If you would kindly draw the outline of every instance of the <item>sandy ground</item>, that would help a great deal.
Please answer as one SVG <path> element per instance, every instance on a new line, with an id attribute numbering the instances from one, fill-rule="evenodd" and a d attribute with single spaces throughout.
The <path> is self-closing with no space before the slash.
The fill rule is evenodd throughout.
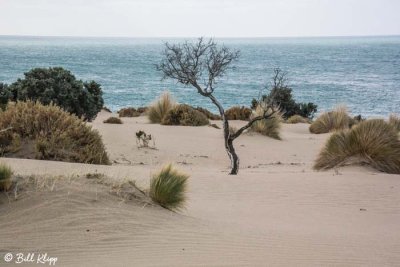
<path id="1" fill-rule="evenodd" d="M 7 253 L 45 253 L 58 259 L 56 266 L 400 266 L 400 176 L 384 174 L 367 167 L 349 166 L 325 172 L 312 171 L 312 164 L 328 135 L 311 135 L 306 124 L 283 125 L 282 134 L 283 140 L 279 141 L 255 134 L 245 134 L 236 141 L 237 151 L 241 159 L 241 170 L 238 176 L 228 176 L 229 162 L 224 150 L 221 130 L 210 127 L 184 127 L 152 125 L 144 117 L 123 119 L 123 125 L 109 125 L 101 122 L 111 114 L 101 113 L 93 125 L 102 135 L 114 165 L 105 166 L 4 158 L 0 161 L 9 163 L 18 175 L 44 175 L 73 177 L 95 172 L 104 174 L 115 180 L 133 179 L 142 190 L 148 188 L 150 177 L 166 163 L 171 162 L 190 175 L 187 209 L 174 213 L 153 205 L 146 205 L 139 201 L 124 201 L 77 178 L 75 183 L 52 192 L 33 192 L 16 201 L 0 197 L 0 266 L 14 266 L 16 262 L 6 264 L 2 258 Z M 138 149 L 134 133 L 140 129 L 154 136 L 156 149 Z M 22 266 L 38 266 L 34 263 L 26 263 Z"/>

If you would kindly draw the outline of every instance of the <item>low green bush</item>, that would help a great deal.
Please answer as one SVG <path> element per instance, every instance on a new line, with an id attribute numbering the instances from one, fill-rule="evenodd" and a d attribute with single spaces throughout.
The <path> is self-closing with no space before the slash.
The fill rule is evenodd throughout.
<path id="1" fill-rule="evenodd" d="M 114 124 L 123 124 L 122 120 L 116 117 L 109 117 L 109 118 L 103 121 L 103 123 Z"/>
<path id="2" fill-rule="evenodd" d="M 75 115 L 82 119 L 92 121 L 101 110 L 104 104 L 101 86 L 97 83 L 93 81 L 85 82 L 76 79 L 74 75 L 69 71 L 59 67 L 53 68 L 35 68 L 24 74 L 26 76 L 22 79 L 19 79 L 8 87 L 9 100 L 14 101 L 38 101 L 44 105 L 48 105 L 52 103 L 60 107 L 66 111 Z M 4 99 L 4 92 L 2 94 Z"/>
<path id="3" fill-rule="evenodd" d="M 234 106 L 225 111 L 225 115 L 228 120 L 249 120 L 252 113 L 252 110 L 249 108 L 242 106 L 243 107 L 238 106 Z"/>
<path id="4" fill-rule="evenodd" d="M 198 107 L 194 108 L 194 109 L 202 113 L 210 120 L 221 120 L 221 116 L 215 114 L 204 108 Z"/>
<path id="5" fill-rule="evenodd" d="M 162 124 L 165 125 L 172 125 L 193 126 L 199 126 L 208 125 L 209 121 L 206 116 L 202 113 L 194 109 L 188 105 L 182 104 L 178 105 L 176 105 L 176 106 L 169 110 L 162 120 Z"/>

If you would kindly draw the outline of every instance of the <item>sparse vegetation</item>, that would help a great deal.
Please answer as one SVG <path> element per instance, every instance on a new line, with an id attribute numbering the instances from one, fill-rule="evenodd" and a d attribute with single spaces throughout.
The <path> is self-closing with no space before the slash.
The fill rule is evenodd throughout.
<path id="1" fill-rule="evenodd" d="M 310 121 L 306 118 L 299 115 L 294 115 L 290 117 L 286 120 L 286 123 L 292 124 L 303 123 L 310 123 Z"/>
<path id="2" fill-rule="evenodd" d="M 225 111 L 225 113 L 226 119 L 231 120 L 246 120 L 246 121 L 250 119 L 252 112 L 253 111 L 249 108 L 242 106 L 243 107 L 238 106 L 234 106 Z"/>
<path id="3" fill-rule="evenodd" d="M 59 67 L 53 68 L 35 68 L 24 74 L 24 79 L 19 79 L 8 87 L 9 95 L 9 100 L 16 102 L 29 100 L 34 101 L 38 101 L 44 105 L 48 105 L 52 103 L 60 107 L 66 111 L 86 120 L 91 121 L 96 117 L 97 113 L 101 111 L 104 103 L 102 96 L 102 90 L 99 84 L 93 81 L 87 82 L 83 82 L 80 80 L 76 80 L 75 76 L 69 71 Z"/>
<path id="4" fill-rule="evenodd" d="M 170 164 L 162 169 L 159 173 L 153 176 L 150 182 L 150 196 L 152 200 L 158 203 L 162 206 L 168 209 L 173 210 L 178 210 L 183 208 L 186 200 L 187 180 L 189 176 L 180 172 L 173 168 L 174 167 Z"/>
<path id="5" fill-rule="evenodd" d="M 202 113 L 210 120 L 221 120 L 221 116 L 215 114 L 204 108 L 200 107 L 197 107 L 194 109 Z"/>
<path id="6" fill-rule="evenodd" d="M 8 165 L 1 163 L 0 164 L 0 190 L 7 191 L 8 191 L 12 184 L 12 180 L 11 179 L 12 175 L 12 171 L 10 167 Z"/>
<path id="7" fill-rule="evenodd" d="M 9 103 L 6 110 L 0 113 L 0 129 L 10 128 L 8 131 L 0 132 L 0 152 L 10 157 L 33 158 L 62 161 L 86 163 L 99 164 L 109 164 L 109 160 L 103 143 L 100 135 L 83 121 L 75 116 L 68 113 L 53 104 L 45 106 L 37 102 L 29 101 L 25 102 Z"/>
<path id="8" fill-rule="evenodd" d="M 122 108 L 122 109 L 118 111 L 119 117 L 137 117 L 141 115 L 141 112 L 140 112 L 134 108 L 130 107 L 131 108 Z"/>
<path id="9" fill-rule="evenodd" d="M 175 102 L 168 92 L 164 92 L 159 98 L 159 99 L 154 102 L 148 109 L 148 117 L 151 123 L 161 123 L 164 117 L 168 112 L 171 109 L 176 105 Z"/>
<path id="10" fill-rule="evenodd" d="M 388 123 L 383 120 L 378 119 L 362 121 L 350 130 L 341 131 L 334 133 L 328 140 L 316 161 L 314 168 L 319 170 L 322 169 L 328 169 L 348 163 L 365 163 L 383 172 L 398 174 L 400 173 L 400 141 L 397 131 Z"/>
<path id="11" fill-rule="evenodd" d="M 346 108 L 341 106 L 332 111 L 326 112 L 322 114 L 310 125 L 309 129 L 311 133 L 318 134 L 327 133 L 333 131 L 348 129 L 352 122 L 351 118 L 348 114 Z"/>
<path id="12" fill-rule="evenodd" d="M 391 114 L 389 118 L 389 124 L 395 128 L 399 133 L 400 131 L 400 116 L 399 116 L 395 114 Z"/>
<path id="13" fill-rule="evenodd" d="M 260 120 L 254 123 L 251 128 L 252 131 L 257 132 L 263 135 L 279 140 L 281 140 L 280 134 L 280 130 L 281 126 L 282 116 L 279 112 L 275 112 L 268 120 Z M 255 111 L 253 113 L 251 118 L 258 117 L 259 115 L 263 113 L 263 109 L 259 107 L 257 107 Z"/>
<path id="14" fill-rule="evenodd" d="M 12 95 L 9 89 L 7 84 L 1 83 L 0 84 L 0 111 L 5 109 L 6 106 L 9 100 L 10 98 L 11 100 Z"/>
<path id="15" fill-rule="evenodd" d="M 122 120 L 116 117 L 109 117 L 109 118 L 103 121 L 103 123 L 114 124 L 123 124 Z"/>
<path id="16" fill-rule="evenodd" d="M 198 111 L 194 109 L 188 105 L 183 104 L 179 104 L 169 110 L 162 120 L 162 124 L 165 125 L 171 125 L 194 126 L 202 126 L 207 125 L 209 124 L 209 120 L 207 118 L 203 113 Z"/>

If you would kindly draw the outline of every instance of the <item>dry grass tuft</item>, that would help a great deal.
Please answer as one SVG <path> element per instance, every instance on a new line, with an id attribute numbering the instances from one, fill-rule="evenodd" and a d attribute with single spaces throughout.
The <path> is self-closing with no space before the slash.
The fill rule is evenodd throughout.
<path id="1" fill-rule="evenodd" d="M 253 111 L 249 108 L 242 106 L 243 107 L 238 106 L 234 106 L 225 111 L 225 115 L 228 120 L 249 120 L 251 116 L 252 112 Z"/>
<path id="2" fill-rule="evenodd" d="M 13 173 L 10 167 L 9 166 L 2 163 L 0 165 L 0 190 L 7 191 L 9 190 L 12 184 L 12 182 L 11 178 Z"/>
<path id="3" fill-rule="evenodd" d="M 281 123 L 283 120 L 281 112 L 277 112 L 273 114 L 271 118 L 258 121 L 254 123 L 253 124 L 251 128 L 252 131 L 257 132 L 263 135 L 279 140 L 281 140 L 280 133 Z M 264 111 L 259 105 L 253 113 L 251 117 L 252 118 L 259 116 L 262 116 L 264 113 Z"/>
<path id="4" fill-rule="evenodd" d="M 202 113 L 194 109 L 188 105 L 182 104 L 178 105 L 176 105 L 176 106 L 169 110 L 162 120 L 162 124 L 165 125 L 172 125 L 193 126 L 201 126 L 208 125 L 209 121 L 206 116 Z"/>
<path id="5" fill-rule="evenodd" d="M 383 120 L 378 119 L 362 121 L 351 129 L 334 133 L 328 140 L 315 163 L 314 168 L 319 170 L 322 169 L 328 169 L 348 163 L 366 163 L 383 172 L 400 174 L 400 142 L 398 134 L 394 128 Z"/>
<path id="6" fill-rule="evenodd" d="M 306 118 L 299 115 L 294 115 L 290 117 L 286 120 L 286 123 L 292 124 L 303 123 L 310 123 L 309 119 Z"/>
<path id="7" fill-rule="evenodd" d="M 170 95 L 169 92 L 164 92 L 159 98 L 158 100 L 157 100 L 148 108 L 147 115 L 151 123 L 161 123 L 163 119 L 170 109 L 171 110 L 176 104 L 176 103 Z"/>
<path id="8" fill-rule="evenodd" d="M 103 123 L 114 124 L 123 124 L 122 120 L 116 117 L 111 117 L 103 121 Z"/>
<path id="9" fill-rule="evenodd" d="M 349 116 L 345 107 L 341 106 L 330 112 L 326 112 L 322 114 L 311 124 L 309 129 L 311 133 L 318 134 L 327 133 L 333 131 L 348 129 L 352 121 L 351 117 Z"/>
<path id="10" fill-rule="evenodd" d="M 158 203 L 162 206 L 168 209 L 173 210 L 178 210 L 184 207 L 186 199 L 187 180 L 189 177 L 188 175 L 181 173 L 173 168 L 174 167 L 170 164 L 162 169 L 159 173 L 153 176 L 150 183 L 150 191 L 149 193 L 152 200 Z"/>
<path id="11" fill-rule="evenodd" d="M 109 164 L 109 160 L 100 134 L 89 126 L 83 121 L 75 116 L 64 111 L 60 108 L 52 104 L 45 106 L 39 103 L 29 101 L 25 102 L 10 103 L 5 111 L 0 113 L 0 129 L 11 129 L 0 133 L 0 151 L 7 156 L 25 158 L 30 158 L 33 154 L 38 159 L 97 164 Z"/>
<path id="12" fill-rule="evenodd" d="M 395 128 L 399 133 L 400 131 L 400 116 L 399 116 L 395 114 L 391 114 L 389 118 L 389 124 Z"/>

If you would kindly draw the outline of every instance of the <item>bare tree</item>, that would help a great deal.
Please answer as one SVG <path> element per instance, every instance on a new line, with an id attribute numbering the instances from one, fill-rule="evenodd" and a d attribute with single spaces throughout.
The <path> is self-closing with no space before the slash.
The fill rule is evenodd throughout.
<path id="1" fill-rule="evenodd" d="M 230 174 L 234 175 L 238 173 L 239 169 L 239 158 L 235 151 L 233 143 L 235 139 L 241 135 L 246 130 L 251 127 L 254 122 L 272 117 L 275 111 L 269 106 L 260 102 L 259 103 L 264 109 L 263 115 L 252 118 L 249 122 L 234 133 L 229 132 L 229 122 L 226 117 L 224 109 L 220 102 L 213 95 L 218 78 L 220 78 L 232 67 L 232 63 L 239 58 L 239 51 L 230 49 L 224 46 L 219 46 L 211 39 L 207 41 L 200 37 L 196 42 L 186 42 L 179 44 L 172 44 L 166 43 L 162 61 L 157 65 L 157 69 L 162 72 L 165 78 L 171 78 L 182 84 L 193 86 L 199 94 L 210 99 L 214 105 L 218 108 L 223 124 L 223 130 L 226 150 L 231 162 L 231 169 Z"/>

